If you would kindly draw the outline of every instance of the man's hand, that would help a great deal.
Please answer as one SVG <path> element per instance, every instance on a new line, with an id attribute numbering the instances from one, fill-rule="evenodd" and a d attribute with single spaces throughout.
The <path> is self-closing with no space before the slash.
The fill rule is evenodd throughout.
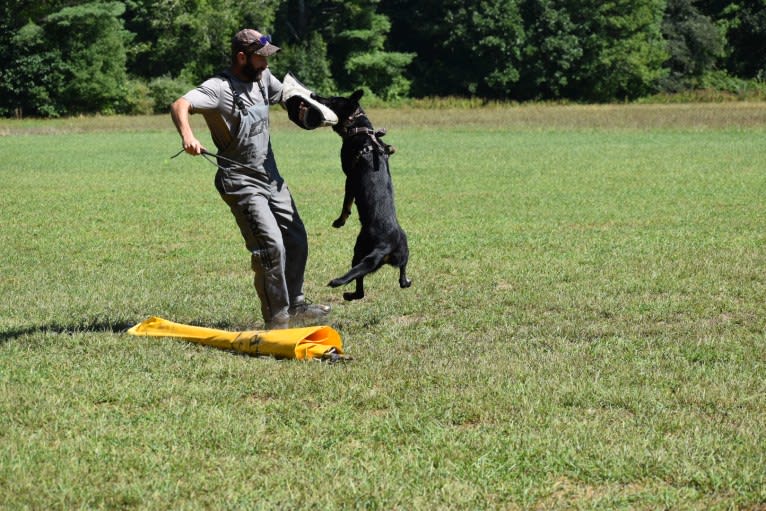
<path id="1" fill-rule="evenodd" d="M 306 125 L 305 120 L 306 115 L 308 111 L 308 105 L 303 101 L 302 100 L 299 106 L 299 112 L 298 117 L 301 124 Z"/>
<path id="2" fill-rule="evenodd" d="M 204 147 L 199 140 L 192 136 L 190 139 L 184 139 L 182 143 L 185 152 L 191 155 L 199 155 L 208 150 Z"/>
<path id="3" fill-rule="evenodd" d="M 195 156 L 207 151 L 197 138 L 194 135 L 189 122 L 189 117 L 191 109 L 190 103 L 182 97 L 175 101 L 171 106 L 171 116 L 176 127 L 182 139 L 183 150 L 187 153 Z"/>

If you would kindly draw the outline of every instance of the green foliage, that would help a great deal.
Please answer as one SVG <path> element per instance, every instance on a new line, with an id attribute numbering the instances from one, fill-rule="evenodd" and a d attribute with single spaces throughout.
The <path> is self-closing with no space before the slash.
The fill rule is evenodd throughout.
<path id="1" fill-rule="evenodd" d="M 7 116 L 11 115 L 20 116 L 26 115 L 52 117 L 58 116 L 66 111 L 66 106 L 57 93 L 66 86 L 67 74 L 67 66 L 58 47 L 49 44 L 43 28 L 30 21 L 16 32 L 5 47 L 6 63 L 0 70 L 0 113 Z"/>
<path id="2" fill-rule="evenodd" d="M 766 9 L 762 0 L 611 0 L 603 3 L 590 0 L 385 0 L 201 0 L 47 1 L 9 0 L 0 4 L 0 115 L 54 116 L 90 112 L 146 112 L 152 99 L 159 101 L 152 108 L 164 109 L 168 97 L 159 90 L 147 97 L 145 89 L 153 80 L 166 78 L 196 84 L 230 64 L 230 37 L 244 26 L 270 33 L 284 51 L 269 62 L 276 75 L 291 71 L 311 88 L 324 93 L 343 93 L 359 88 L 386 102 L 412 97 L 475 97 L 485 100 L 613 101 L 634 99 L 663 91 L 667 93 L 721 83 L 719 71 L 750 84 L 766 79 Z"/>
<path id="3" fill-rule="evenodd" d="M 375 95 L 392 99 L 405 96 L 409 93 L 409 81 L 403 73 L 414 57 L 412 53 L 390 51 L 387 45 L 391 24 L 387 16 L 378 12 L 378 0 L 325 1 L 309 0 L 288 0 L 283 3 L 276 20 L 276 25 L 283 33 L 288 34 L 289 48 L 293 49 L 297 46 L 300 52 L 306 54 L 308 49 L 313 47 L 314 56 L 325 48 L 324 63 L 319 61 L 307 62 L 300 56 L 294 65 L 289 56 L 279 56 L 288 60 L 295 70 L 301 69 L 300 73 L 295 75 L 309 83 L 316 82 L 318 87 L 326 87 L 334 82 L 340 91 L 349 91 L 360 88 L 372 91 Z M 326 43 L 319 47 L 315 41 L 319 37 Z M 275 59 L 275 67 L 281 70 L 285 67 Z M 308 67 L 313 65 L 320 69 L 312 72 Z M 326 69 L 332 76 L 325 76 Z"/>
<path id="4" fill-rule="evenodd" d="M 571 97 L 577 93 L 570 87 L 578 65 L 582 60 L 584 50 L 575 24 L 570 14 L 562 3 L 554 0 L 527 0 L 520 3 L 525 29 L 525 38 L 521 58 L 519 83 L 513 90 L 518 99 L 548 99 Z"/>
<path id="5" fill-rule="evenodd" d="M 442 94 L 471 94 L 508 99 L 546 98 L 606 101 L 622 98 L 634 98 L 653 90 L 656 82 L 664 73 L 661 65 L 667 57 L 660 29 L 664 0 L 622 0 L 615 2 L 598 2 L 571 0 L 526 1 L 488 0 L 467 4 L 460 2 L 425 2 L 414 10 L 402 10 L 407 2 L 399 0 L 386 11 L 401 28 L 393 34 L 399 48 L 412 47 L 419 56 L 413 67 L 415 73 L 414 91 Z"/>
<path id="6" fill-rule="evenodd" d="M 137 43 L 131 51 L 128 68 L 131 73 L 149 79 L 164 76 L 169 76 L 193 83 L 197 83 L 214 74 L 230 63 L 230 39 L 239 29 L 251 26 L 268 33 L 272 25 L 278 0 L 196 0 L 192 1 L 170 0 L 161 2 L 157 0 L 127 0 L 126 27 L 136 34 Z"/>
<path id="7" fill-rule="evenodd" d="M 127 78 L 126 69 L 126 44 L 130 38 L 130 34 L 124 30 L 120 16 L 124 13 L 125 7 L 121 2 L 93 2 L 65 8 L 48 16 L 45 25 L 45 39 L 47 44 L 55 40 L 66 68 L 64 87 L 59 91 L 61 104 L 66 105 L 66 113 L 80 113 L 89 112 L 112 113 L 118 111 L 123 100 Z"/>
<path id="8" fill-rule="evenodd" d="M 462 2 L 453 2 L 445 11 L 445 23 L 450 27 L 441 43 L 452 55 L 451 70 L 451 78 L 462 86 L 468 94 L 486 97 L 507 97 L 519 78 L 520 43 L 523 39 L 523 28 L 517 2 L 512 0 L 486 0 L 472 6 L 467 6 Z"/>
<path id="9" fill-rule="evenodd" d="M 403 71 L 413 61 L 415 53 L 392 52 L 384 50 L 384 46 L 390 27 L 390 22 L 385 15 L 375 14 L 370 19 L 370 27 L 365 29 L 347 30 L 340 33 L 339 37 L 349 41 L 349 45 L 352 49 L 346 59 L 345 68 L 347 79 L 346 86 L 349 90 L 359 88 L 367 88 L 377 95 L 386 99 L 394 99 L 408 96 L 410 83 L 403 75 Z"/>
<path id="10" fill-rule="evenodd" d="M 753 78 L 766 79 L 766 6 L 763 0 L 740 0 L 729 2 L 720 2 L 712 0 L 700 1 L 709 15 L 716 19 L 726 38 L 725 50 L 726 54 L 723 65 L 732 75 L 744 78 Z"/>
<path id="11" fill-rule="evenodd" d="M 270 67 L 277 77 L 282 78 L 287 72 L 291 72 L 305 85 L 315 92 L 326 95 L 337 93 L 330 69 L 326 43 L 319 33 L 311 33 L 306 40 L 281 44 L 282 51 L 270 62 Z"/>
<path id="12" fill-rule="evenodd" d="M 409 92 L 411 82 L 402 75 L 402 71 L 412 60 L 413 56 L 402 53 L 377 51 L 349 56 L 346 66 L 349 75 L 359 77 L 351 88 L 367 88 L 375 94 L 389 100 L 406 97 Z"/>
<path id="13" fill-rule="evenodd" d="M 148 85 L 148 92 L 152 99 L 154 109 L 154 113 L 168 113 L 170 110 L 170 106 L 174 101 L 194 87 L 193 83 L 184 81 L 180 79 L 174 79 L 166 76 L 151 79 Z"/>
<path id="14" fill-rule="evenodd" d="M 9 114 L 19 111 L 25 115 L 57 116 L 66 114 L 92 112 L 111 113 L 122 111 L 127 87 L 127 77 L 125 69 L 126 55 L 125 47 L 131 35 L 123 29 L 120 17 L 124 12 L 124 4 L 117 2 L 91 2 L 61 9 L 41 19 L 38 23 L 31 21 L 15 30 L 4 52 L 9 58 L 0 78 L 0 109 Z"/>
<path id="15" fill-rule="evenodd" d="M 692 0 L 668 0 L 662 27 L 663 36 L 668 46 L 669 57 L 664 66 L 669 69 L 669 74 L 660 81 L 660 87 L 663 91 L 672 92 L 700 86 L 700 80 L 705 73 L 713 69 L 715 63 L 723 54 L 723 41 L 718 29 L 710 18 L 700 13 Z"/>
<path id="16" fill-rule="evenodd" d="M 485 97 L 510 97 L 512 88 L 518 81 L 523 31 L 519 10 L 515 1 L 507 0 L 486 0 L 469 4 L 455 0 L 445 2 L 427 1 L 418 4 L 417 8 L 409 8 L 406 2 L 392 2 L 386 10 L 397 28 L 392 35 L 395 49 L 415 52 L 417 57 L 412 66 L 413 90 L 416 95 L 465 95 Z"/>
<path id="17" fill-rule="evenodd" d="M 700 81 L 700 87 L 712 90 L 720 91 L 729 93 L 739 99 L 754 99 L 762 101 L 766 99 L 766 81 L 759 79 L 755 79 L 747 80 L 729 75 L 726 71 L 712 71 L 703 75 Z"/>
<path id="18" fill-rule="evenodd" d="M 126 82 L 126 86 L 121 113 L 133 115 L 145 115 L 155 113 L 155 102 L 150 93 L 150 88 L 143 80 L 137 79 L 130 79 Z"/>
<path id="19" fill-rule="evenodd" d="M 578 37 L 583 47 L 583 55 L 573 77 L 573 84 L 581 99 L 605 102 L 620 98 L 633 99 L 654 91 L 658 80 L 666 74 L 661 64 L 668 58 L 661 32 L 664 0 L 620 0 L 594 3 L 575 0 L 567 1 L 574 22 L 578 27 Z"/>

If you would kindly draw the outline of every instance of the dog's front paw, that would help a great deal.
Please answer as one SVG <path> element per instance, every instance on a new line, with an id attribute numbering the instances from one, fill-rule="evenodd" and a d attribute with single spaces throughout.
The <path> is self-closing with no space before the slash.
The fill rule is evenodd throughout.
<path id="1" fill-rule="evenodd" d="M 336 278 L 336 279 L 331 280 L 328 284 L 329 287 L 333 287 L 334 288 L 343 285 L 343 283 L 340 279 Z"/>
<path id="2" fill-rule="evenodd" d="M 332 226 L 335 228 L 339 228 L 345 225 L 345 218 L 341 217 L 339 217 L 339 218 L 334 221 L 333 220 Z"/>
<path id="3" fill-rule="evenodd" d="M 412 281 L 409 279 L 402 279 L 404 280 L 400 280 L 400 288 L 408 288 L 412 285 Z"/>

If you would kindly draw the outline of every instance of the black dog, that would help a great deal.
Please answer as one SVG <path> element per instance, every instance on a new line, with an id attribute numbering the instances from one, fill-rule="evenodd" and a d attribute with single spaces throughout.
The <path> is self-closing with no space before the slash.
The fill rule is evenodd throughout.
<path id="1" fill-rule="evenodd" d="M 409 253 L 406 235 L 397 221 L 394 202 L 393 186 L 387 159 L 394 151 L 393 147 L 383 143 L 380 138 L 385 134 L 385 130 L 375 130 L 358 101 L 364 93 L 360 90 L 347 97 L 324 98 L 316 95 L 311 96 L 335 112 L 339 120 L 333 128 L 343 139 L 341 154 L 342 169 L 346 176 L 344 200 L 341 215 L 331 224 L 337 228 L 343 226 L 350 215 L 352 204 L 356 202 L 361 228 L 355 244 L 351 269 L 346 274 L 331 281 L 328 285 L 332 287 L 343 286 L 356 278 L 356 290 L 352 293 L 344 293 L 344 299 L 349 300 L 361 299 L 364 295 L 363 279 L 366 275 L 377 270 L 385 263 L 399 268 L 399 286 L 405 289 L 412 284 L 405 274 Z"/>

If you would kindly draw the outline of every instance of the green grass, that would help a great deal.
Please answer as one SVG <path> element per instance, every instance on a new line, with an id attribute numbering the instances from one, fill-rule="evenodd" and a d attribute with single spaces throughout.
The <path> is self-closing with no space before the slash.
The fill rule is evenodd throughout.
<path id="1" fill-rule="evenodd" d="M 130 337 L 123 329 L 154 314 L 176 321 L 235 330 L 260 326 L 247 255 L 231 216 L 212 185 L 214 166 L 186 155 L 170 160 L 180 143 L 167 117 L 0 121 L 0 262 L 0 509 L 349 509 L 741 509 L 766 507 L 766 205 L 766 104 L 589 107 L 567 106 L 429 110 L 375 110 L 369 114 L 399 151 L 391 160 L 399 218 L 410 238 L 412 289 L 399 290 L 396 270 L 386 267 L 367 279 L 367 298 L 349 304 L 324 284 L 349 268 L 357 222 L 338 230 L 329 226 L 341 208 L 343 181 L 338 158 L 340 139 L 329 130 L 306 132 L 288 125 L 282 112 L 275 111 L 274 149 L 310 233 L 307 296 L 334 306 L 332 320 L 354 361 L 338 366 L 244 357 L 174 340 Z"/>

